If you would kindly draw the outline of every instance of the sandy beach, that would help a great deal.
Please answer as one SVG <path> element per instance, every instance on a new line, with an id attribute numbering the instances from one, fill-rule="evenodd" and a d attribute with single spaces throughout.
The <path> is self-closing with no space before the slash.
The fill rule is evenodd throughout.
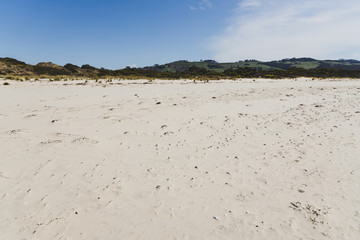
<path id="1" fill-rule="evenodd" d="M 225 239 L 360 239 L 360 80 L 315 80 L 302 78 L 294 80 L 250 80 L 195 82 L 189 80 L 169 81 L 126 80 L 98 83 L 94 81 L 25 82 L 7 81 L 11 85 L 3 85 L 4 80 L 0 80 L 0 239 Z"/>

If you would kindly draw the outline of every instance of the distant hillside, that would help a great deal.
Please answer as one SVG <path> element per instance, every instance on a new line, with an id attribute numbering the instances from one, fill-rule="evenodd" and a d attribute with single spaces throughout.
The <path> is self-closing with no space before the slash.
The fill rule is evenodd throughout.
<path id="1" fill-rule="evenodd" d="M 34 76 L 34 75 L 38 76 L 42 75 L 55 76 L 61 75 L 66 76 L 96 76 L 105 71 L 106 73 L 111 70 L 98 69 L 89 65 L 82 65 L 81 67 L 71 64 L 67 64 L 63 66 L 57 65 L 50 62 L 42 62 L 35 65 L 30 65 L 12 58 L 0 58 L 0 75 L 30 76 Z"/>
<path id="2" fill-rule="evenodd" d="M 64 77 L 82 77 L 95 78 L 108 77 L 131 78 L 169 78 L 173 79 L 186 78 L 201 78 L 208 79 L 231 78 L 254 77 L 276 78 L 293 77 L 345 77 L 360 78 L 360 61 L 354 60 L 318 60 L 310 58 L 297 58 L 285 59 L 277 61 L 264 62 L 255 60 L 248 60 L 236 62 L 224 63 L 219 63 L 213 60 L 208 60 L 193 62 L 183 60 L 161 65 L 157 65 L 141 68 L 127 68 L 116 70 L 110 70 L 102 68 L 98 68 L 85 64 L 80 67 L 69 63 L 63 66 L 57 65 L 50 62 L 42 62 L 35 65 L 30 65 L 12 58 L 0 58 L 0 76 L 43 77 L 59 76 Z"/>
<path id="3" fill-rule="evenodd" d="M 360 61 L 354 60 L 318 60 L 310 58 L 292 58 L 290 59 L 285 59 L 277 61 L 273 61 L 265 62 L 254 60 L 248 60 L 236 62 L 224 63 L 219 63 L 213 60 L 207 60 L 195 62 L 182 61 L 178 61 L 162 65 L 155 65 L 151 67 L 147 67 L 145 68 L 157 71 L 180 72 L 184 72 L 193 66 L 219 72 L 223 72 L 228 69 L 247 68 L 254 68 L 264 70 L 286 70 L 290 68 L 315 69 L 331 69 L 354 70 L 360 70 Z"/>

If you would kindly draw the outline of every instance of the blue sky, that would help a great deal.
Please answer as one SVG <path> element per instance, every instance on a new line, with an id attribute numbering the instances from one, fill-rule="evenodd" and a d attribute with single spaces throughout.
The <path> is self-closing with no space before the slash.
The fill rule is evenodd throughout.
<path id="1" fill-rule="evenodd" d="M 356 0 L 305 0 L 301 1 L 287 0 L 146 0 L 0 0 L 0 56 L 13 57 L 33 64 L 43 61 L 51 61 L 62 66 L 68 62 L 79 65 L 85 64 L 113 69 L 123 68 L 127 65 L 144 66 L 185 59 L 189 60 L 214 59 L 222 62 L 249 59 L 270 60 L 291 57 L 340 58 L 360 58 L 360 35 L 356 23 L 360 22 L 360 3 Z"/>

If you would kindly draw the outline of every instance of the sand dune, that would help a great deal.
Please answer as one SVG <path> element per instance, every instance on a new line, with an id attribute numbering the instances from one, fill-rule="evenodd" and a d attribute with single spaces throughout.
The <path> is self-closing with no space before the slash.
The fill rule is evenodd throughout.
<path id="1" fill-rule="evenodd" d="M 249 80 L 234 81 L 215 81 L 207 83 L 194 83 L 190 81 L 156 81 L 150 84 L 145 80 L 104 83 L 78 81 L 62 82 L 11 82 L 7 87 L 0 80 L 0 239 L 7 239 L 360 239 L 360 80 Z"/>

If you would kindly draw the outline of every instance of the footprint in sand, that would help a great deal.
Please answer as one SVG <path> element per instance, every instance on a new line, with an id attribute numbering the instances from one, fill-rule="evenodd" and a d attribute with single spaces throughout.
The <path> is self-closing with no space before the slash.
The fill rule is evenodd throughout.
<path id="1" fill-rule="evenodd" d="M 99 141 L 85 137 L 80 135 L 76 135 L 67 133 L 63 133 L 58 132 L 51 134 L 54 135 L 58 137 L 61 137 L 69 139 L 70 138 L 74 139 L 70 141 L 73 143 L 88 143 L 95 144 L 99 143 Z M 61 143 L 61 140 L 54 140 L 56 141 L 60 141 Z M 51 144 L 54 141 L 50 141 Z"/>
<path id="2" fill-rule="evenodd" d="M 39 143 L 42 145 L 55 144 L 62 143 L 62 141 L 60 140 L 48 140 L 44 142 Z"/>
<path id="3" fill-rule="evenodd" d="M 5 133 L 9 134 L 15 134 L 20 133 L 24 130 L 18 129 L 12 129 L 14 130 L 10 130 Z"/>
<path id="4" fill-rule="evenodd" d="M 24 117 L 25 118 L 31 118 L 37 116 L 36 114 L 30 114 Z"/>
<path id="5" fill-rule="evenodd" d="M 5 176 L 3 172 L 0 171 L 0 178 L 9 178 Z"/>
<path id="6" fill-rule="evenodd" d="M 77 138 L 72 141 L 72 143 L 87 143 L 96 144 L 99 142 L 96 140 L 90 139 L 86 137 L 79 137 L 81 138 Z"/>

